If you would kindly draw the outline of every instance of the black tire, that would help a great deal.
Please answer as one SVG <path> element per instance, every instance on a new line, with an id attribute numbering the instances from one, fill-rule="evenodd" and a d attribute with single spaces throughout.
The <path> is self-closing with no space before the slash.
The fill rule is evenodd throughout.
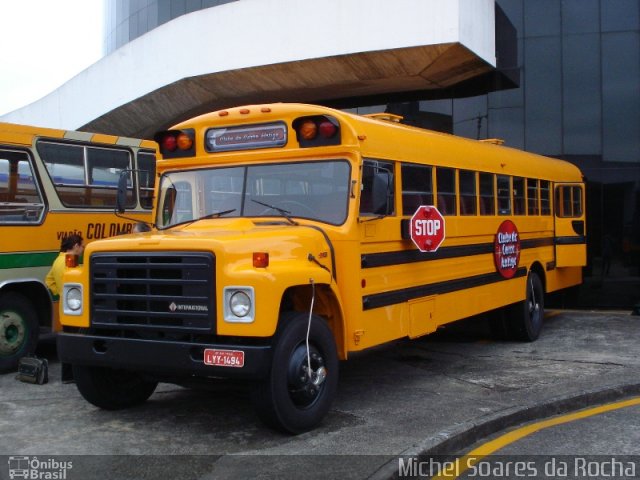
<path id="1" fill-rule="evenodd" d="M 511 334 L 513 339 L 523 341 L 531 342 L 536 340 L 539 336 L 542 329 L 544 317 L 544 290 L 542 282 L 539 276 L 534 272 L 530 272 L 527 279 L 526 294 L 525 300 L 510 307 L 509 318 Z"/>
<path id="2" fill-rule="evenodd" d="M 275 337 L 274 353 L 269 377 L 256 385 L 253 398 L 258 415 L 264 423 L 274 428 L 293 434 L 298 434 L 311 430 L 321 422 L 328 412 L 334 399 L 337 389 L 339 365 L 335 341 L 332 332 L 322 318 L 313 315 L 309 337 L 309 346 L 312 376 L 306 375 L 307 367 L 306 340 L 308 321 L 308 314 L 294 314 L 281 319 L 281 326 Z"/>
<path id="3" fill-rule="evenodd" d="M 6 292 L 0 295 L 0 373 L 16 370 L 20 358 L 34 353 L 38 342 L 39 332 L 39 327 L 37 313 L 31 302 L 22 294 L 11 292 Z"/>
<path id="4" fill-rule="evenodd" d="M 87 401 L 100 408 L 108 410 L 119 410 L 144 403 L 153 393 L 157 386 L 157 382 L 148 380 L 138 373 L 123 370 L 119 370 L 103 367 L 96 367 L 73 365 L 73 374 L 76 385 L 80 393 Z"/>

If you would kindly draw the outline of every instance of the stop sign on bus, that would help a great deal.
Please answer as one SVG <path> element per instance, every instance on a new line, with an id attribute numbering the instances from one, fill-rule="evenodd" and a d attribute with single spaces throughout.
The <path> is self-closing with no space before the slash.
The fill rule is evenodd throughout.
<path id="1" fill-rule="evenodd" d="M 427 205 L 423 205 L 418 208 L 410 220 L 410 235 L 412 240 L 421 252 L 435 252 L 443 242 L 445 237 L 445 222 L 443 217 L 436 207 Z"/>

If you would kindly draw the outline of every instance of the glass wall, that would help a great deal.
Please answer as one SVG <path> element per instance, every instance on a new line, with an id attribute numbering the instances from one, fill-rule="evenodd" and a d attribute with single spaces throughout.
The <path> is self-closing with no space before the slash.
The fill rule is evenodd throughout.
<path id="1" fill-rule="evenodd" d="M 105 4 L 105 36 L 103 50 L 106 55 L 147 32 L 165 23 L 182 15 L 206 8 L 217 6 L 237 0 L 107 0 Z"/>

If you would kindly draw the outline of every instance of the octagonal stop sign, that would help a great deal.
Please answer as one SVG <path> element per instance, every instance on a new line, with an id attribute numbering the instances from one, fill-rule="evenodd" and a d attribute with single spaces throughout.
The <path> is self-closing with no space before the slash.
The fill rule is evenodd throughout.
<path id="1" fill-rule="evenodd" d="M 445 222 L 443 217 L 436 207 L 427 205 L 423 205 L 418 208 L 410 220 L 410 235 L 412 240 L 421 252 L 432 252 L 436 251 L 445 239 Z"/>

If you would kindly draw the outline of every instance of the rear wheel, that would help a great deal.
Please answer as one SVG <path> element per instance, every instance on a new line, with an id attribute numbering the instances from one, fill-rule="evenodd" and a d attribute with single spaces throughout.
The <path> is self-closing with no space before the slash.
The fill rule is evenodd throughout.
<path id="1" fill-rule="evenodd" d="M 254 393 L 254 400 L 259 417 L 269 426 L 291 433 L 297 434 L 310 430 L 320 423 L 328 412 L 336 394 L 338 378 L 338 361 L 336 347 L 332 332 L 323 319 L 317 316 L 312 317 L 309 335 L 309 349 L 307 354 L 306 340 L 308 321 L 307 314 L 295 314 L 289 319 L 282 318 L 283 326 L 276 336 L 270 376 L 258 384 Z"/>
<path id="2" fill-rule="evenodd" d="M 509 316 L 510 326 L 511 333 L 514 339 L 524 341 L 533 341 L 537 339 L 542 329 L 544 316 L 544 290 L 542 282 L 538 274 L 532 271 L 528 274 L 525 300 L 510 307 Z"/>
<path id="3" fill-rule="evenodd" d="M 138 373 L 102 367 L 94 367 L 73 365 L 73 374 L 78 390 L 87 401 L 98 407 L 108 410 L 118 410 L 144 403 L 153 393 L 157 386 L 157 382 L 148 380 Z"/>
<path id="4" fill-rule="evenodd" d="M 37 346 L 39 331 L 38 317 L 35 308 L 24 295 L 12 292 L 7 292 L 0 295 L 0 372 L 15 370 L 20 358 L 32 354 Z"/>

